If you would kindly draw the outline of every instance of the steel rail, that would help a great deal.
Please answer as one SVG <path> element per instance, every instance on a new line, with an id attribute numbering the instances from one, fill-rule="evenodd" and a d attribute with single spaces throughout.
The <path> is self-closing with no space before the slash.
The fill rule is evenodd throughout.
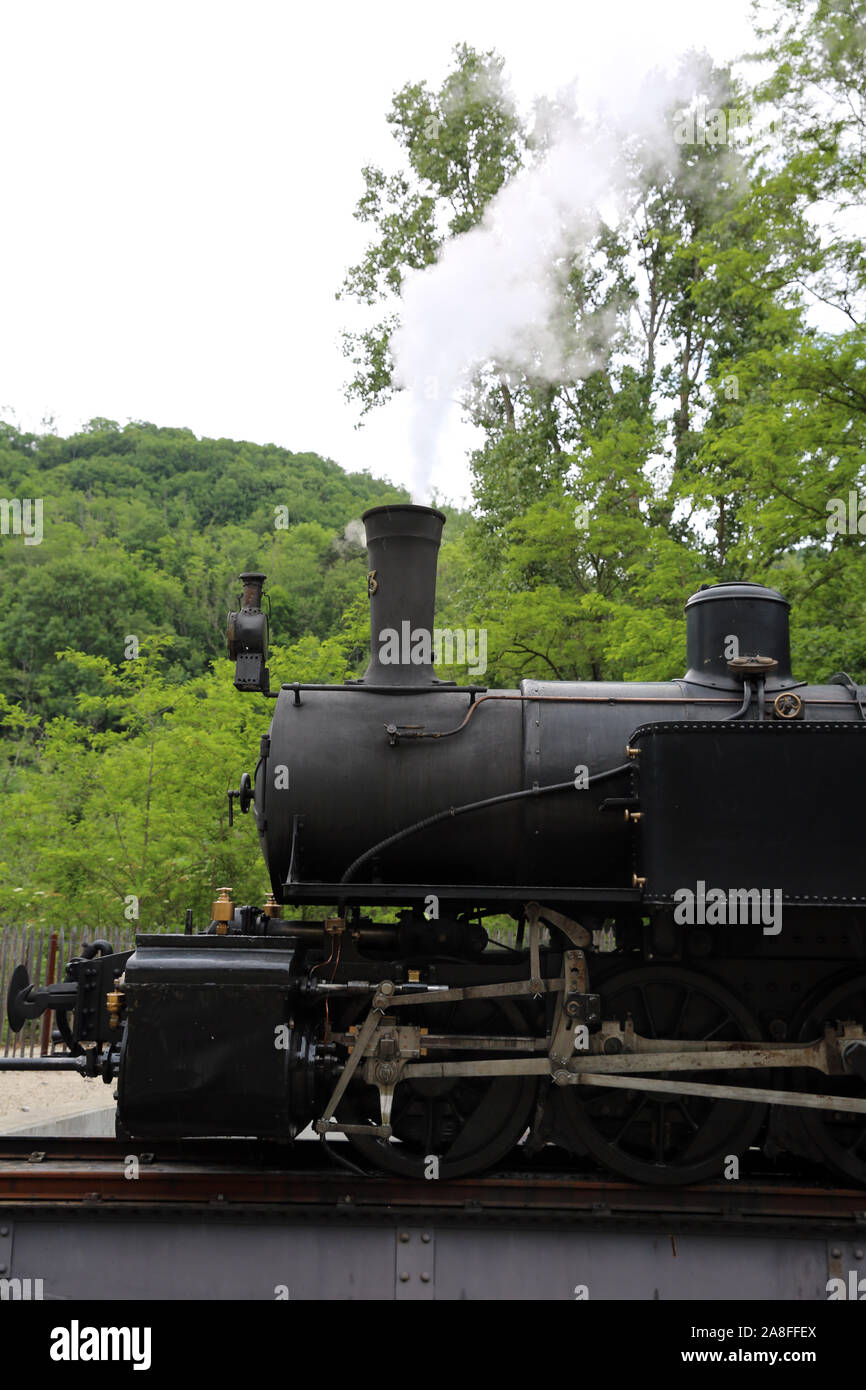
<path id="1" fill-rule="evenodd" d="M 532 1213 L 554 1219 L 567 1215 L 596 1219 L 616 1217 L 634 1221 L 678 1217 L 703 1221 L 720 1228 L 733 1219 L 806 1227 L 832 1221 L 862 1230 L 866 1222 L 866 1192 L 854 1190 L 750 1182 L 702 1184 L 688 1187 L 645 1187 L 614 1180 L 523 1175 L 413 1182 L 387 1176 L 361 1177 L 335 1171 L 314 1173 L 265 1171 L 162 1163 L 142 1166 L 136 1181 L 125 1177 L 123 1161 L 15 1163 L 0 1161 L 0 1209 L 9 1214 L 46 1214 L 59 1208 L 87 1213 L 138 1210 L 165 1213 L 206 1209 L 241 1212 L 258 1208 L 274 1211 L 303 1210 L 306 1215 L 328 1220 L 341 1213 L 394 1220 L 410 1210 L 449 1214 L 469 1223 L 477 1216 L 504 1217 Z"/>

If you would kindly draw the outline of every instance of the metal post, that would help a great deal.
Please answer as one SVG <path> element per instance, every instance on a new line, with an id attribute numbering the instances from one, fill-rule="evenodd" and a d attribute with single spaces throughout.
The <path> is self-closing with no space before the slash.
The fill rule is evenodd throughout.
<path id="1" fill-rule="evenodd" d="M 47 973 L 45 983 L 49 986 L 55 982 L 55 975 L 58 940 L 57 932 L 52 931 L 50 939 Z M 47 1009 L 42 1018 L 40 1056 L 48 1055 L 50 1048 L 52 1017 L 52 1011 Z"/>

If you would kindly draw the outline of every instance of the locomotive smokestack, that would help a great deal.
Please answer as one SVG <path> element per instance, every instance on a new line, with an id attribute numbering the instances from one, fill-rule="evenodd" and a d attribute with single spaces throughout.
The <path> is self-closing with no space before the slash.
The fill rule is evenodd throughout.
<path id="1" fill-rule="evenodd" d="M 369 559 L 368 589 L 370 596 L 371 660 L 363 678 L 366 685 L 430 687 L 435 681 L 432 660 L 433 630 L 437 558 L 445 516 L 436 509 L 416 505 L 402 504 L 372 508 L 363 514 Z"/>

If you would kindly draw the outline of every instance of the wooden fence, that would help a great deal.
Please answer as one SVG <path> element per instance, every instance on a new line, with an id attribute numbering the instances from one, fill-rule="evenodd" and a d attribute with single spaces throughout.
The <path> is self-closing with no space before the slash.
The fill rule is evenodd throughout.
<path id="1" fill-rule="evenodd" d="M 37 986 L 64 980 L 66 963 L 80 953 L 86 943 L 95 939 L 94 930 L 83 927 L 0 927 L 0 1055 L 7 1057 L 47 1055 L 66 1051 L 54 1024 L 54 1015 L 49 1012 L 26 1022 L 18 1034 L 9 1029 L 6 1017 L 6 998 L 12 973 L 16 965 L 24 963 L 27 967 L 32 984 Z M 130 949 L 134 946 L 134 928 L 127 931 L 120 929 L 104 933 L 101 939 L 110 941 L 115 951 Z"/>

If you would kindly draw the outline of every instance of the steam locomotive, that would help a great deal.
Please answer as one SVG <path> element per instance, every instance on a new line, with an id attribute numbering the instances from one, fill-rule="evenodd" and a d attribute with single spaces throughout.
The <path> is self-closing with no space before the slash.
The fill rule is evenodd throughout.
<path id="1" fill-rule="evenodd" d="M 866 689 L 841 673 L 814 687 L 792 677 L 786 600 L 776 590 L 748 582 L 704 586 L 686 602 L 688 670 L 682 679 L 657 683 L 523 681 L 518 689 L 496 690 L 437 679 L 432 659 L 435 577 L 444 514 L 429 507 L 394 505 L 366 511 L 372 656 L 363 678 L 339 685 L 269 684 L 264 574 L 249 572 L 227 632 L 238 690 L 276 700 L 254 772 L 229 793 L 229 812 L 253 813 L 273 892 L 263 906 L 238 904 L 222 889 L 206 931 L 137 937 L 132 953 L 96 943 L 68 966 L 64 983 L 36 990 L 19 967 L 7 1000 L 11 1026 L 50 1007 L 82 1069 L 117 1083 L 118 1134 L 133 1141 L 186 1136 L 241 1136 L 288 1143 L 309 1125 L 334 1152 L 352 1146 L 356 1163 L 410 1178 L 453 1178 L 502 1166 L 519 1143 L 527 1156 L 555 1145 L 579 1171 L 596 1165 L 639 1183 L 680 1184 L 722 1176 L 749 1151 L 804 1158 L 851 1180 L 866 1183 L 866 889 L 860 797 L 866 778 Z"/>

